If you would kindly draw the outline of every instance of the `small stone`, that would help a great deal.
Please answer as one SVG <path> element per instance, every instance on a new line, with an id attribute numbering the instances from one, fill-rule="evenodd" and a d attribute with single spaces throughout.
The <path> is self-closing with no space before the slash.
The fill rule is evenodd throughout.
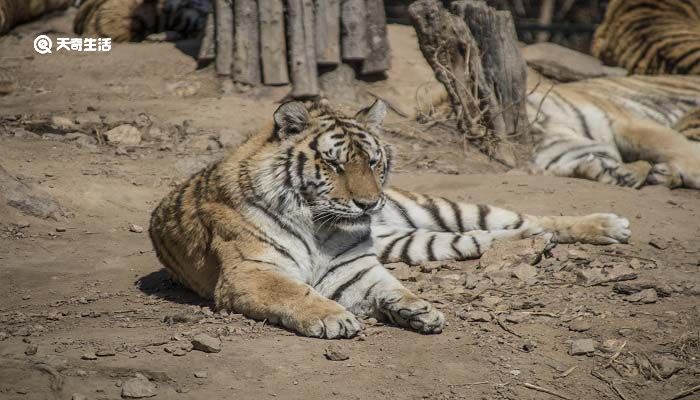
<path id="1" fill-rule="evenodd" d="M 420 267 L 420 271 L 424 273 L 430 273 L 434 271 L 437 271 L 441 269 L 445 263 L 440 261 L 432 261 L 434 262 L 429 262 L 423 263 Z"/>
<path id="2" fill-rule="evenodd" d="M 86 353 L 81 356 L 81 358 L 84 360 L 97 360 L 97 355 L 94 353 Z"/>
<path id="3" fill-rule="evenodd" d="M 22 300 L 30 300 L 32 296 L 29 294 L 24 295 L 22 296 Z"/>
<path id="4" fill-rule="evenodd" d="M 471 290 L 472 289 L 476 288 L 480 280 L 480 278 L 475 274 L 471 273 L 467 273 L 465 276 L 464 285 L 465 289 Z"/>
<path id="5" fill-rule="evenodd" d="M 492 316 L 488 312 L 475 310 L 476 311 L 471 311 L 464 313 L 459 313 L 458 315 L 461 319 L 466 320 L 470 322 L 488 322 L 492 320 Z"/>
<path id="6" fill-rule="evenodd" d="M 52 116 L 50 120 L 51 126 L 55 129 L 62 132 L 71 132 L 76 130 L 76 126 L 73 121 L 68 118 L 59 116 Z"/>
<path id="7" fill-rule="evenodd" d="M 73 393 L 71 397 L 71 400 L 87 400 L 87 397 L 84 395 L 77 393 Z"/>
<path id="8" fill-rule="evenodd" d="M 655 289 L 651 288 L 652 289 L 645 289 L 638 292 L 630 295 L 624 299 L 629 302 L 647 304 L 656 303 L 658 300 L 658 295 Z"/>
<path id="9" fill-rule="evenodd" d="M 596 347 L 595 341 L 591 339 L 579 339 L 572 342 L 570 351 L 570 355 L 586 355 L 594 352 Z"/>
<path id="10" fill-rule="evenodd" d="M 342 361 L 347 360 L 351 357 L 337 346 L 330 346 L 326 348 L 324 354 L 325 358 L 331 361 Z"/>
<path id="11" fill-rule="evenodd" d="M 7 332 L 1 331 L 0 332 L 0 341 L 3 341 L 9 338 L 9 334 Z"/>
<path id="12" fill-rule="evenodd" d="M 64 227 L 59 227 L 55 228 L 56 232 L 63 233 L 61 232 L 66 232 L 66 228 Z"/>
<path id="13" fill-rule="evenodd" d="M 204 379 L 208 377 L 208 375 L 207 371 L 198 371 L 194 372 L 194 377 L 201 379 Z"/>
<path id="14" fill-rule="evenodd" d="M 47 315 L 47 320 L 54 321 L 58 321 L 62 319 L 63 317 L 63 315 L 59 312 L 49 312 Z"/>
<path id="15" fill-rule="evenodd" d="M 124 398 L 141 398 L 152 397 L 156 395 L 156 386 L 151 382 L 144 375 L 137 373 L 135 377 L 124 382 L 122 386 L 121 395 Z"/>
<path id="16" fill-rule="evenodd" d="M 578 270 L 576 272 L 577 284 L 586 287 L 594 286 L 600 284 L 638 279 L 638 273 L 632 269 L 624 265 L 618 264 L 610 268 L 589 268 Z"/>
<path id="17" fill-rule="evenodd" d="M 529 314 L 524 313 L 520 312 L 515 312 L 507 315 L 505 319 L 507 322 L 517 324 L 521 323 L 529 319 Z"/>
<path id="18" fill-rule="evenodd" d="M 676 359 L 670 356 L 664 355 L 660 355 L 662 356 L 653 357 L 652 362 L 658 371 L 660 376 L 664 379 L 666 379 L 685 368 L 684 364 Z"/>
<path id="19" fill-rule="evenodd" d="M 108 142 L 114 145 L 138 145 L 141 141 L 141 134 L 139 130 L 135 127 L 129 124 L 125 124 L 116 127 L 104 133 Z"/>
<path id="20" fill-rule="evenodd" d="M 512 269 L 512 276 L 528 284 L 530 284 L 534 282 L 537 274 L 537 270 L 533 265 L 522 263 Z"/>
<path id="21" fill-rule="evenodd" d="M 201 84 L 198 82 L 181 81 L 169 84 L 166 86 L 167 91 L 179 97 L 189 97 L 194 95 L 201 89 Z"/>
<path id="22" fill-rule="evenodd" d="M 129 226 L 129 231 L 135 233 L 141 233 L 145 230 L 144 229 L 142 226 L 130 223 Z"/>
<path id="23" fill-rule="evenodd" d="M 187 387 L 178 387 L 177 389 L 176 387 L 176 392 L 181 394 L 185 394 L 190 392 L 190 389 Z"/>
<path id="24" fill-rule="evenodd" d="M 592 326 L 590 322 L 584 319 L 576 319 L 569 324 L 569 328 L 571 331 L 578 332 L 582 332 L 590 330 Z"/>
<path id="25" fill-rule="evenodd" d="M 29 328 L 25 326 L 23 326 L 14 331 L 14 336 L 26 337 L 31 335 L 31 332 Z"/>
<path id="26" fill-rule="evenodd" d="M 522 347 L 525 352 L 530 352 L 534 351 L 537 346 L 536 343 L 528 339 L 524 342 Z"/>
<path id="27" fill-rule="evenodd" d="M 656 239 L 652 239 L 648 242 L 650 246 L 660 250 L 664 250 L 668 248 L 669 247 L 669 243 L 670 242 L 659 239 L 654 238 Z"/>
<path id="28" fill-rule="evenodd" d="M 620 350 L 624 342 L 620 340 L 614 339 L 606 339 L 598 348 L 599 350 L 606 353 L 615 353 Z"/>
<path id="29" fill-rule="evenodd" d="M 191 342 L 182 342 L 180 343 L 175 343 L 164 346 L 164 351 L 173 355 L 174 356 L 184 356 L 194 348 Z"/>
<path id="30" fill-rule="evenodd" d="M 25 355 L 30 356 L 36 355 L 38 351 L 38 347 L 36 344 L 32 344 L 28 346 L 27 347 L 24 352 Z"/>
<path id="31" fill-rule="evenodd" d="M 217 353 L 221 351 L 222 347 L 221 340 L 217 338 L 202 333 L 195 336 L 194 337 L 191 342 L 194 350 L 202 351 L 208 353 Z"/>
<path id="32" fill-rule="evenodd" d="M 108 357 L 115 356 L 116 354 L 113 350 L 105 348 L 101 348 L 96 351 L 95 354 L 98 357 Z"/>

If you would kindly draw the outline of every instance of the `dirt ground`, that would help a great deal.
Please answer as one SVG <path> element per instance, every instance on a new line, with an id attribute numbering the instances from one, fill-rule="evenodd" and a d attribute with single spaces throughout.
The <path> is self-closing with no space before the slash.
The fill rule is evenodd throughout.
<path id="1" fill-rule="evenodd" d="M 353 340 L 330 341 L 302 338 L 273 326 L 213 310 L 208 303 L 170 282 L 157 261 L 146 232 L 150 210 L 173 185 L 238 144 L 268 118 L 289 87 L 224 93 L 210 66 L 197 71 L 190 43 L 148 43 L 116 45 L 109 54 L 58 53 L 39 57 L 31 48 L 35 35 L 71 36 L 70 14 L 25 25 L 0 39 L 0 70 L 17 80 L 13 93 L 0 98 L 0 164 L 15 177 L 57 200 L 66 212 L 55 220 L 30 217 L 0 203 L 0 399 L 117 399 L 138 372 L 150 380 L 143 384 L 160 399 L 318 399 L 557 399 L 542 388 L 567 399 L 669 399 L 700 382 L 700 192 L 650 187 L 637 190 L 607 186 L 587 181 L 528 175 L 519 171 L 508 172 L 468 148 L 457 136 L 427 134 L 397 114 L 390 117 L 388 138 L 399 154 L 395 185 L 473 202 L 488 203 L 530 213 L 555 215 L 614 212 L 631 219 L 633 235 L 629 245 L 606 246 L 560 245 L 540 257 L 536 249 L 506 249 L 507 260 L 494 256 L 481 261 L 434 263 L 422 266 L 389 265 L 399 278 L 446 313 L 449 325 L 441 335 L 424 336 L 367 320 L 364 334 Z M 408 114 L 415 109 L 417 88 L 434 80 L 409 26 L 389 26 L 394 66 L 385 82 L 358 82 L 346 103 L 369 103 L 374 93 Z M 124 123 L 137 127 L 144 140 L 138 145 L 116 146 L 105 143 L 105 131 Z M 191 349 L 190 339 L 201 332 L 222 339 L 222 350 L 214 354 Z M 346 359 L 332 362 L 325 355 L 331 346 Z M 45 122 L 52 117 L 66 117 L 70 123 L 62 126 Z"/>

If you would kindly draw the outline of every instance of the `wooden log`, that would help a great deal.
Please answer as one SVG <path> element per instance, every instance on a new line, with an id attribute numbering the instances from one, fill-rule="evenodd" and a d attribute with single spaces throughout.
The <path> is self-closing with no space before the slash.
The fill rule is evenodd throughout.
<path id="1" fill-rule="evenodd" d="M 316 34 L 316 59 L 318 64 L 323 65 L 336 65 L 341 62 L 340 47 L 340 0 L 316 0 L 315 32 Z"/>
<path id="2" fill-rule="evenodd" d="M 216 30 L 214 13 L 210 13 L 207 17 L 205 28 L 198 55 L 198 61 L 199 65 L 208 63 L 212 61 L 216 58 Z"/>
<path id="3" fill-rule="evenodd" d="M 368 53 L 362 64 L 361 71 L 363 75 L 383 73 L 390 68 L 390 51 L 387 33 L 385 8 L 383 0 L 366 0 L 368 30 L 367 28 L 367 39 Z"/>
<path id="4" fill-rule="evenodd" d="M 526 110 L 527 67 L 518 44 L 514 21 L 510 12 L 506 11 L 499 11 L 478 0 L 463 0 L 452 3 L 453 11 L 463 18 L 470 30 L 480 50 L 482 69 L 485 75 L 486 84 L 492 87 L 495 97 L 489 106 L 492 111 L 498 135 L 508 135 L 523 134 L 527 129 L 528 124 Z"/>
<path id="5" fill-rule="evenodd" d="M 289 56 L 291 64 L 291 78 L 293 83 L 292 98 L 305 98 L 319 96 L 319 88 L 315 46 L 314 27 L 313 0 L 287 0 L 288 29 L 289 37 Z"/>
<path id="6" fill-rule="evenodd" d="M 341 19 L 342 31 L 341 35 L 342 59 L 350 61 L 364 60 L 369 52 L 367 45 L 367 12 L 365 0 L 343 0 L 341 4 Z"/>
<path id="7" fill-rule="evenodd" d="M 288 68 L 286 52 L 287 52 L 286 44 L 283 0 L 263 0 L 258 3 L 259 7 L 260 28 L 261 58 L 263 73 L 263 80 L 266 85 L 284 85 L 289 83 Z"/>
<path id="8" fill-rule="evenodd" d="M 215 0 L 214 7 L 216 26 L 216 68 L 217 74 L 224 76 L 231 76 L 233 52 L 233 11 L 230 4 L 227 0 Z"/>
<path id="9" fill-rule="evenodd" d="M 235 82 L 254 86 L 260 84 L 261 80 L 260 55 L 260 39 L 258 19 L 258 7 L 255 0 L 237 0 L 233 2 L 234 6 L 234 16 L 235 20 L 234 29 L 233 72 L 233 79 Z"/>

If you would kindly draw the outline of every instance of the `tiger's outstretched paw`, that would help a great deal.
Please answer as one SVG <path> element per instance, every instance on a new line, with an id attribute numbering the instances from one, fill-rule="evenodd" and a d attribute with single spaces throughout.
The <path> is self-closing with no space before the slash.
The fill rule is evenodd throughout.
<path id="1" fill-rule="evenodd" d="M 683 185 L 683 180 L 679 169 L 672 165 L 667 163 L 659 163 L 654 165 L 646 180 L 647 184 L 656 185 L 654 184 L 664 185 L 670 188 L 675 188 Z"/>
<path id="2" fill-rule="evenodd" d="M 610 213 L 600 213 L 587 216 L 585 221 L 575 228 L 580 230 L 579 234 L 582 241 L 593 244 L 605 245 L 610 244 L 627 243 L 631 235 L 630 224 L 629 220 Z"/>
<path id="3" fill-rule="evenodd" d="M 445 318 L 443 313 L 433 308 L 430 303 L 417 297 L 406 290 L 394 293 L 380 301 L 380 311 L 393 323 L 400 326 L 411 329 L 424 334 L 436 334 L 441 333 L 445 325 Z"/>
<path id="4" fill-rule="evenodd" d="M 354 314 L 348 311 L 342 310 L 343 311 L 334 312 L 320 318 L 315 319 L 305 326 L 305 329 L 300 330 L 300 333 L 306 336 L 328 339 L 334 339 L 351 338 L 357 335 L 362 329 L 362 325 Z"/>
<path id="5" fill-rule="evenodd" d="M 639 188 L 645 183 L 652 169 L 652 165 L 648 162 L 643 160 L 633 162 L 621 165 L 615 172 L 616 183 L 621 186 Z"/>

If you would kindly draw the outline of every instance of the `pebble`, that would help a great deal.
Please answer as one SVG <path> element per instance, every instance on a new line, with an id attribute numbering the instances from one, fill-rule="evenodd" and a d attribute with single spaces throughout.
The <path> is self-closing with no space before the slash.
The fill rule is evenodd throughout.
<path id="1" fill-rule="evenodd" d="M 588 287 L 608 282 L 616 282 L 638 279 L 638 273 L 626 265 L 618 264 L 609 269 L 597 268 L 581 269 L 576 271 L 577 284 L 586 287 Z"/>
<path id="2" fill-rule="evenodd" d="M 669 246 L 669 242 L 667 241 L 663 241 L 660 239 L 652 239 L 647 243 L 651 246 L 660 250 L 664 250 L 668 248 Z"/>
<path id="3" fill-rule="evenodd" d="M 202 333 L 202 334 L 195 335 L 191 342 L 194 350 L 198 350 L 207 353 L 217 353 L 221 351 L 222 347 L 221 340 L 217 338 Z"/>
<path id="4" fill-rule="evenodd" d="M 645 289 L 638 292 L 630 295 L 625 298 L 626 301 L 636 303 L 650 304 L 658 302 L 658 295 L 655 289 L 651 288 L 652 289 Z"/>
<path id="5" fill-rule="evenodd" d="M 36 344 L 32 344 L 28 346 L 27 347 L 24 352 L 25 355 L 30 356 L 36 355 L 38 351 L 38 347 Z"/>
<path id="6" fill-rule="evenodd" d="M 192 351 L 193 347 L 192 343 L 187 342 L 185 343 L 175 343 L 164 346 L 164 351 L 173 355 L 174 356 L 185 356 L 188 352 Z"/>
<path id="7" fill-rule="evenodd" d="M 22 295 L 22 300 L 30 300 L 32 296 L 28 294 L 23 296 Z"/>
<path id="8" fill-rule="evenodd" d="M 530 284 L 534 282 L 537 274 L 537 270 L 533 265 L 522 263 L 513 268 L 512 272 L 512 276 L 528 284 Z"/>
<path id="9" fill-rule="evenodd" d="M 94 353 L 86 353 L 81 356 L 81 358 L 84 360 L 97 360 L 97 355 Z"/>
<path id="10" fill-rule="evenodd" d="M 144 230 L 145 229 L 141 226 L 134 224 L 130 223 L 129 226 L 129 231 L 135 233 L 142 233 Z"/>
<path id="11" fill-rule="evenodd" d="M 457 314 L 461 319 L 466 320 L 472 322 L 488 322 L 492 320 L 492 316 L 488 312 L 482 311 L 469 311 L 469 312 Z"/>
<path id="12" fill-rule="evenodd" d="M 95 354 L 98 357 L 106 357 L 115 356 L 116 354 L 113 350 L 104 348 L 97 350 Z"/>
<path id="13" fill-rule="evenodd" d="M 76 131 L 76 126 L 73 121 L 68 118 L 59 116 L 51 116 L 50 123 L 53 128 L 62 132 Z"/>
<path id="14" fill-rule="evenodd" d="M 135 377 L 124 382 L 122 386 L 121 395 L 124 398 L 143 398 L 156 396 L 156 386 L 151 382 L 144 375 L 137 373 Z"/>
<path id="15" fill-rule="evenodd" d="M 204 379 L 208 377 L 208 375 L 207 371 L 198 371 L 194 372 L 194 378 Z"/>
<path id="16" fill-rule="evenodd" d="M 351 357 L 337 346 L 330 346 L 326 348 L 324 354 L 325 358 L 331 361 L 342 361 L 347 360 Z"/>
<path id="17" fill-rule="evenodd" d="M 595 341 L 591 339 L 580 339 L 574 340 L 571 344 L 570 355 L 586 355 L 594 352 L 596 347 Z"/>
<path id="18" fill-rule="evenodd" d="M 654 365 L 658 371 L 660 376 L 664 379 L 666 379 L 685 368 L 684 364 L 671 356 L 663 355 L 658 357 L 654 357 L 653 362 Z"/>
<path id="19" fill-rule="evenodd" d="M 600 351 L 607 353 L 615 353 L 620 350 L 621 347 L 624 342 L 620 340 L 616 339 L 606 339 L 598 348 Z"/>
<path id="20" fill-rule="evenodd" d="M 589 330 L 592 328 L 592 324 L 588 321 L 580 318 L 573 321 L 569 324 L 569 328 L 571 331 L 578 332 L 584 332 Z"/>
<path id="21" fill-rule="evenodd" d="M 60 232 L 66 232 L 66 228 L 64 227 L 57 227 L 55 228 L 56 232 L 62 233 Z"/>
<path id="22" fill-rule="evenodd" d="M 104 134 L 108 142 L 115 145 L 138 145 L 141 141 L 142 137 L 140 132 L 137 128 L 133 126 L 128 124 L 124 124 L 116 127 L 108 131 Z"/>

